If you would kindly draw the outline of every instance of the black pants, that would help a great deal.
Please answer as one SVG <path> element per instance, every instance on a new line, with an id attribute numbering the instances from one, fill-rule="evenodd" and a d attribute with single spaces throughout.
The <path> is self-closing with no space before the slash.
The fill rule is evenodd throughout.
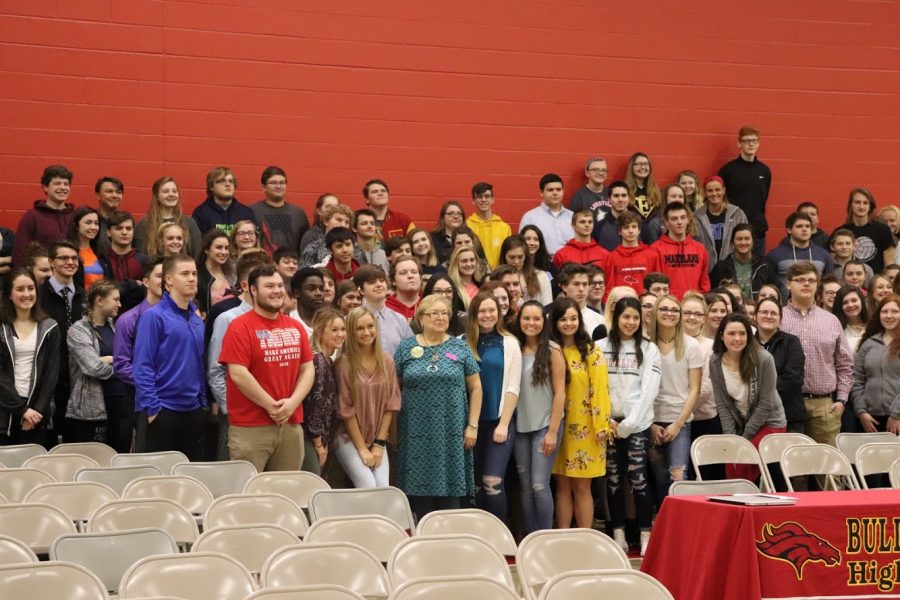
<path id="1" fill-rule="evenodd" d="M 135 425 L 134 396 L 125 396 L 127 397 L 106 398 L 105 403 L 107 415 L 106 443 L 112 447 L 119 453 L 131 453 Z"/>
<path id="2" fill-rule="evenodd" d="M 157 414 L 153 422 L 149 424 L 146 413 L 139 413 L 137 426 L 136 447 L 136 452 L 155 452 L 176 450 L 185 454 L 190 461 L 203 461 L 205 457 L 206 413 L 202 408 L 187 412 L 179 412 L 163 409 Z"/>
<path id="3" fill-rule="evenodd" d="M 458 497 L 417 496 L 408 496 L 411 508 L 415 514 L 417 519 L 421 519 L 426 514 L 439 510 L 447 510 L 460 509 L 462 500 Z"/>
<path id="4" fill-rule="evenodd" d="M 26 431 L 22 431 L 22 419 L 21 415 L 10 415 L 11 422 L 9 428 L 9 436 L 5 435 L 5 431 L 0 434 L 0 446 L 24 444 L 34 444 L 45 445 L 47 437 L 47 416 L 43 419 L 37 428 Z M 27 398 L 20 398 L 21 402 L 21 406 L 26 406 L 28 401 Z"/>
<path id="5" fill-rule="evenodd" d="M 107 443 L 106 431 L 107 431 L 107 420 L 93 421 L 87 421 L 68 418 L 66 420 L 66 436 L 63 440 L 67 443 L 77 443 L 92 442 Z"/>

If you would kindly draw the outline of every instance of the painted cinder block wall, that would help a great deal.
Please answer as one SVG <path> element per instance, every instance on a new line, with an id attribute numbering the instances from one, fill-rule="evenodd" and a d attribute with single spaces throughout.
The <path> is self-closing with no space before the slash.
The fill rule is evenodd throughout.
<path id="1" fill-rule="evenodd" d="M 537 179 L 548 170 L 564 175 L 569 194 L 581 185 L 582 160 L 595 153 L 608 157 L 613 177 L 623 176 L 626 159 L 636 149 L 650 153 L 658 182 L 666 183 L 683 167 L 708 175 L 736 154 L 735 133 L 744 122 L 757 125 L 763 133 L 760 155 L 775 173 L 770 205 L 770 246 L 783 236 L 782 219 L 800 200 L 819 201 L 827 230 L 842 222 L 848 189 L 858 184 L 870 186 L 880 203 L 900 203 L 900 2 L 868 0 L 758 0 L 752 3 L 712 0 L 629 3 L 580 0 L 462 0 L 455 2 L 395 0 L 341 0 L 330 3 L 288 0 L 0 0 L 0 225 L 14 226 L 21 212 L 40 196 L 39 175 L 44 165 L 61 161 L 75 171 L 73 200 L 95 204 L 92 187 L 99 175 L 116 175 L 126 182 L 125 209 L 144 214 L 152 181 L 163 174 L 177 178 L 188 211 L 203 200 L 205 172 L 213 165 L 229 165 L 239 177 L 239 198 L 249 203 L 261 197 L 259 175 L 265 164 L 280 164 L 289 172 L 289 199 L 309 209 L 320 192 L 333 191 L 354 208 L 362 206 L 361 184 L 371 176 L 387 179 L 396 206 L 430 228 L 443 199 L 468 199 L 472 182 L 493 181 L 499 214 L 514 222 L 537 201 Z"/>

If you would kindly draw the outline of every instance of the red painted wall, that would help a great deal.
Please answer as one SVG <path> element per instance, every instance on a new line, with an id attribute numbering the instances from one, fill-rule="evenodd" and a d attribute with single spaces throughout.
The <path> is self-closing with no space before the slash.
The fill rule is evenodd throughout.
<path id="1" fill-rule="evenodd" d="M 44 165 L 60 161 L 75 171 L 74 201 L 94 204 L 93 183 L 101 175 L 116 175 L 126 182 L 125 209 L 145 213 L 151 181 L 166 174 L 180 182 L 189 211 L 202 200 L 206 170 L 219 163 L 233 167 L 240 181 L 239 198 L 250 203 L 261 197 L 258 175 L 267 163 L 281 164 L 289 173 L 290 200 L 309 208 L 320 193 L 331 190 L 355 208 L 362 205 L 360 187 L 367 178 L 378 176 L 388 180 L 396 207 L 430 226 L 444 198 L 467 199 L 472 182 L 493 181 L 500 214 L 512 222 L 537 202 L 537 179 L 550 170 L 565 176 L 569 194 L 581 185 L 582 160 L 595 153 L 609 157 L 613 177 L 622 176 L 628 155 L 637 149 L 650 153 L 658 182 L 666 183 L 683 167 L 708 175 L 736 154 L 736 130 L 746 122 L 762 129 L 761 157 L 773 170 L 770 244 L 782 236 L 781 222 L 791 207 L 808 198 L 820 203 L 827 230 L 840 223 L 850 186 L 869 185 L 881 204 L 900 201 L 900 2 L 872 0 L 757 0 L 751 3 L 714 0 L 613 3 L 582 0 L 464 0 L 453 2 L 394 0 L 343 0 L 331 3 L 290 0 L 0 0 L 0 225 L 11 226 L 40 193 L 39 178 Z"/>

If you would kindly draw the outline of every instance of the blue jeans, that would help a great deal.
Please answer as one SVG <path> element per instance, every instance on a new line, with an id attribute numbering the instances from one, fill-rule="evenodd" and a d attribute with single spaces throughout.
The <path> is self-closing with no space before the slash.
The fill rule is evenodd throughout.
<path id="1" fill-rule="evenodd" d="M 690 456 L 691 434 L 691 423 L 686 423 L 674 440 L 661 446 L 650 446 L 649 458 L 654 477 L 657 495 L 657 501 L 660 505 L 663 499 L 668 495 L 668 490 L 672 483 L 686 479 L 687 469 Z M 655 423 L 666 428 L 670 423 Z"/>
<path id="2" fill-rule="evenodd" d="M 624 439 L 616 438 L 607 447 L 607 494 L 612 527 L 617 528 L 626 527 L 624 478 L 626 471 L 634 499 L 635 509 L 638 526 L 643 530 L 649 530 L 651 526 L 652 510 L 652 501 L 647 469 L 649 441 L 649 429 L 634 433 Z"/>
<path id="3" fill-rule="evenodd" d="M 476 489 L 475 501 L 477 507 L 490 512 L 506 523 L 507 516 L 507 498 L 505 488 L 504 479 L 513 448 L 516 434 L 514 418 L 509 424 L 507 440 L 499 445 L 493 441 L 493 433 L 500 420 L 483 420 L 479 422 L 476 444 L 474 448 L 474 474 Z"/>
<path id="4" fill-rule="evenodd" d="M 344 435 L 338 435 L 335 453 L 338 460 L 353 483 L 355 488 L 362 488 L 385 487 L 389 486 L 389 463 L 387 451 L 385 450 L 380 465 L 375 468 L 368 467 L 363 462 L 358 451 L 352 441 L 344 439 Z"/>
<path id="5" fill-rule="evenodd" d="M 531 432 L 517 432 L 514 447 L 516 467 L 520 481 L 524 526 L 526 533 L 553 528 L 554 504 L 552 492 L 550 486 L 551 470 L 556 458 L 556 451 L 547 458 L 542 451 L 544 439 L 549 428 L 545 427 L 539 430 Z M 563 428 L 559 427 L 557 438 L 557 449 L 562 438 Z"/>

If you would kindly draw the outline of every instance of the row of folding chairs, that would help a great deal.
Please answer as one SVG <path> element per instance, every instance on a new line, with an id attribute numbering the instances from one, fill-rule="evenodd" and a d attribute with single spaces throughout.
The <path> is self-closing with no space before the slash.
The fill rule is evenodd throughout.
<path id="1" fill-rule="evenodd" d="M 63 534 L 56 539 L 49 550 L 50 560 L 79 563 L 101 581 L 105 591 L 116 593 L 122 598 L 174 595 L 192 600 L 210 598 L 243 598 L 258 587 L 282 589 L 310 585 L 337 585 L 368 598 L 384 598 L 408 584 L 431 578 L 462 577 L 469 580 L 492 581 L 495 588 L 515 594 L 512 576 L 504 555 L 485 540 L 469 534 L 448 534 L 407 536 L 398 526 L 383 518 L 386 525 L 393 525 L 397 541 L 386 561 L 360 545 L 344 541 L 329 541 L 329 535 L 318 535 L 318 523 L 308 532 L 307 541 L 301 542 L 288 530 L 274 526 L 225 527 L 208 530 L 201 535 L 190 553 L 178 554 L 175 540 L 161 529 L 144 529 L 102 534 Z M 616 543 L 600 532 L 587 529 L 539 531 L 526 537 L 516 551 L 517 572 L 527 600 L 536 600 L 554 577 L 563 572 L 605 569 L 629 570 L 629 561 Z M 38 560 L 28 547 L 10 538 L 0 538 L 0 562 L 19 563 Z M 0 592 L 6 583 L 0 574 Z"/>
<path id="2" fill-rule="evenodd" d="M 864 477 L 878 473 L 889 474 L 900 457 L 900 437 L 890 433 L 838 434 L 838 448 L 816 443 L 812 438 L 799 433 L 778 433 L 765 436 L 756 449 L 746 438 L 735 435 L 708 435 L 697 438 L 691 446 L 691 457 L 697 480 L 702 481 L 701 466 L 713 464 L 747 464 L 757 466 L 760 470 L 760 487 L 765 491 L 774 491 L 773 477 L 769 465 L 775 463 L 779 464 L 786 481 L 788 491 L 793 491 L 791 477 L 817 475 L 825 477 L 828 485 L 834 489 L 869 487 Z M 675 491 L 684 493 L 692 487 L 700 490 L 699 486 L 678 485 Z M 753 491 L 744 483 L 734 484 L 735 489 L 741 491 Z"/>

